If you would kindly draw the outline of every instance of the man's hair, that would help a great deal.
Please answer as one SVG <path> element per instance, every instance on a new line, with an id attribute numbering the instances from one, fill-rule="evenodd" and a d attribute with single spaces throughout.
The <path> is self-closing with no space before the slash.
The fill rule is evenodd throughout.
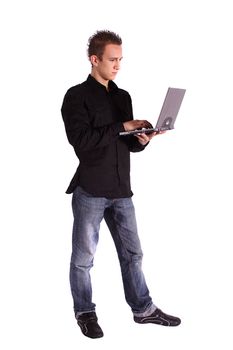
<path id="1" fill-rule="evenodd" d="M 122 44 L 122 40 L 119 35 L 111 31 L 107 30 L 100 30 L 102 31 L 98 31 L 89 38 L 88 43 L 88 49 L 87 51 L 89 59 L 91 55 L 96 55 L 99 59 L 103 59 L 102 58 L 106 44 L 113 44 L 120 45 Z"/>

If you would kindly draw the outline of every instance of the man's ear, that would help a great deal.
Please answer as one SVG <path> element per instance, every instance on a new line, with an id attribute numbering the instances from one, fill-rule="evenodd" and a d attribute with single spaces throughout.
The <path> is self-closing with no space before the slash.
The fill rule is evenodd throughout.
<path id="1" fill-rule="evenodd" d="M 91 55 L 90 57 L 90 61 L 93 67 L 94 65 L 95 67 L 98 66 L 99 60 L 99 58 L 95 55 Z"/>

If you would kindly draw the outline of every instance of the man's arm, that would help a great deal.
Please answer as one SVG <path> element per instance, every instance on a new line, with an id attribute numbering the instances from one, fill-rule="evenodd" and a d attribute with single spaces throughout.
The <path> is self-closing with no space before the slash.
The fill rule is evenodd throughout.
<path id="1" fill-rule="evenodd" d="M 143 150 L 148 142 L 149 141 L 146 142 L 145 143 L 143 138 L 137 138 L 133 135 L 129 135 L 128 138 L 128 142 L 129 150 L 133 152 L 137 152 Z M 132 121 L 125 122 L 123 123 L 125 131 L 129 131 L 144 128 L 150 128 L 153 126 L 146 120 L 130 120 Z"/>
<path id="2" fill-rule="evenodd" d="M 122 122 L 114 123 L 106 126 L 93 128 L 90 122 L 87 110 L 85 107 L 84 99 L 81 94 L 74 93 L 72 87 L 65 95 L 61 111 L 65 126 L 67 137 L 70 143 L 74 148 L 76 152 L 79 151 L 86 151 L 107 146 L 109 144 L 119 137 L 119 132 L 123 131 L 125 130 Z"/>
<path id="3" fill-rule="evenodd" d="M 123 136 L 126 138 L 128 138 L 127 144 L 128 142 L 129 150 L 132 152 L 139 152 L 145 149 L 145 148 L 149 143 L 153 137 L 166 132 L 167 131 L 163 131 L 161 132 L 154 132 L 150 134 L 145 134 L 145 133 L 127 136 Z"/>
<path id="4" fill-rule="evenodd" d="M 145 149 L 145 148 L 149 142 L 156 134 L 157 133 L 147 134 L 143 133 L 145 134 L 124 136 L 125 141 L 128 145 L 129 151 L 134 152 L 139 152 Z M 127 93 L 127 104 L 129 111 L 128 110 L 129 116 L 129 121 L 123 123 L 125 131 L 129 131 L 137 129 L 146 128 L 152 128 L 152 126 L 148 121 L 144 120 L 133 120 L 133 112 L 131 96 Z"/>
<path id="5" fill-rule="evenodd" d="M 65 95 L 61 111 L 65 126 L 67 137 L 70 143 L 74 148 L 76 153 L 80 151 L 86 151 L 99 148 L 104 147 L 115 141 L 119 137 L 119 133 L 123 131 L 133 130 L 139 128 L 148 127 L 149 123 L 144 120 L 132 120 L 125 122 L 118 122 L 108 125 L 100 127 L 93 127 L 90 122 L 88 112 L 85 106 L 84 97 L 72 88 L 71 88 Z M 140 146 L 139 142 L 135 139 L 131 145 L 135 143 Z"/>

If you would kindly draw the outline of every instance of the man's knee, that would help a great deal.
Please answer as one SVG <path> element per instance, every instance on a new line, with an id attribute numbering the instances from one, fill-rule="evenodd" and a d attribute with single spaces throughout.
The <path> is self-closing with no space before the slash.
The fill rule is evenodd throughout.
<path id="1" fill-rule="evenodd" d="M 77 252 L 73 252 L 71 258 L 71 263 L 70 261 L 71 267 L 72 269 L 87 270 L 89 270 L 93 265 L 94 255 L 94 251 L 93 253 L 89 252 L 90 253 L 85 252 L 85 253 L 78 250 Z"/>

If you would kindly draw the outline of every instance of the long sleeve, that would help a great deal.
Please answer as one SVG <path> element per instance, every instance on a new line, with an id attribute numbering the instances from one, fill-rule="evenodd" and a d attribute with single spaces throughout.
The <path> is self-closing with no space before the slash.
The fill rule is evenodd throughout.
<path id="1" fill-rule="evenodd" d="M 130 136 L 122 136 L 125 138 L 125 142 L 127 143 L 129 151 L 132 152 L 138 152 L 143 151 L 148 144 L 148 143 L 145 145 L 144 146 L 140 144 L 140 143 L 136 137 L 132 135 L 128 135 Z M 128 116 L 128 120 L 133 120 L 133 115 L 132 100 L 130 95 L 128 93 L 127 95 L 127 109 L 129 112 Z"/>
<path id="2" fill-rule="evenodd" d="M 103 126 L 98 127 L 94 127 L 91 123 L 90 117 L 88 114 L 88 110 L 85 104 L 85 100 L 82 94 L 74 93 L 71 88 L 65 95 L 61 111 L 64 122 L 67 135 L 68 139 L 70 143 L 74 148 L 76 153 L 79 153 L 81 151 L 87 151 L 95 149 L 104 147 L 108 145 L 119 137 L 119 132 L 124 131 L 124 127 L 122 122 L 118 122 Z"/>
<path id="3" fill-rule="evenodd" d="M 149 142 L 145 145 L 142 145 L 135 136 L 127 136 L 125 137 L 129 137 L 128 143 L 129 151 L 132 152 L 140 152 L 144 150 L 146 146 L 150 143 Z"/>

